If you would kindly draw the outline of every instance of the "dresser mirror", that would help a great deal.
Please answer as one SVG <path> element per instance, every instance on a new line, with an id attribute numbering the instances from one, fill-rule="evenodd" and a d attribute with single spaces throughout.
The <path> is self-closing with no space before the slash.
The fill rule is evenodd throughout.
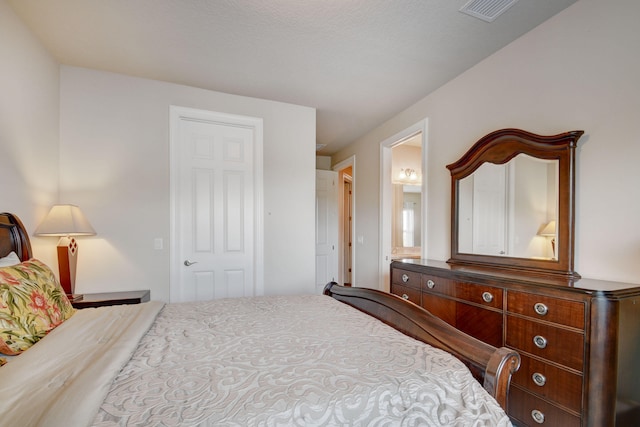
<path id="1" fill-rule="evenodd" d="M 575 150 L 582 131 L 574 131 L 552 136 L 541 136 L 517 129 L 503 129 L 487 135 L 475 143 L 460 160 L 447 166 L 451 173 L 452 181 L 451 232 L 451 257 L 448 262 L 453 265 L 470 265 L 482 267 L 496 267 L 542 275 L 580 277 L 574 270 L 574 210 Z"/>

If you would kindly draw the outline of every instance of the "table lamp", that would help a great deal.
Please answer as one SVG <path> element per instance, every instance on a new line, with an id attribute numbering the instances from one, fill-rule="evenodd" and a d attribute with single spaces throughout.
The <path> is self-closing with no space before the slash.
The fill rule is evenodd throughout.
<path id="1" fill-rule="evenodd" d="M 81 236 L 96 235 L 95 231 L 78 206 L 67 204 L 62 204 L 53 206 L 45 218 L 33 233 L 38 236 L 61 236 L 57 246 L 57 250 L 59 267 L 59 276 L 61 285 L 70 301 L 77 301 L 82 299 L 82 295 L 75 294 L 75 284 L 78 250 L 78 245 L 74 236 Z"/>
<path id="2" fill-rule="evenodd" d="M 551 237 L 551 243 L 553 255 L 554 259 L 555 257 L 555 248 L 556 226 L 556 221 L 552 220 L 544 226 L 542 230 L 538 233 L 538 235 L 546 237 Z"/>

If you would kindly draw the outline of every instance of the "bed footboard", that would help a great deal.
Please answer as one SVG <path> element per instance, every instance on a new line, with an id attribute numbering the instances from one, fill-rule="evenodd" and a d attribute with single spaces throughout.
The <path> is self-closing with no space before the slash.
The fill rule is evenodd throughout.
<path id="1" fill-rule="evenodd" d="M 518 353 L 505 347 L 497 348 L 476 339 L 455 328 L 422 308 L 393 294 L 365 288 L 343 287 L 332 281 L 325 286 L 324 294 L 354 307 L 378 319 L 405 334 L 435 347 L 445 350 L 460 359 L 470 370 L 474 376 L 506 411 L 508 391 L 512 374 L 517 371 L 520 365 L 520 357 Z"/>

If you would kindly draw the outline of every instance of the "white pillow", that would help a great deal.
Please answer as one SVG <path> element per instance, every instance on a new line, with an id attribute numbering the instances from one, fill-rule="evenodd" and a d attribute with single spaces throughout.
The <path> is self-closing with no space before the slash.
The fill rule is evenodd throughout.
<path id="1" fill-rule="evenodd" d="M 0 258 L 0 267 L 7 267 L 19 264 L 21 263 L 21 261 L 15 252 L 12 252 L 5 257 Z"/>

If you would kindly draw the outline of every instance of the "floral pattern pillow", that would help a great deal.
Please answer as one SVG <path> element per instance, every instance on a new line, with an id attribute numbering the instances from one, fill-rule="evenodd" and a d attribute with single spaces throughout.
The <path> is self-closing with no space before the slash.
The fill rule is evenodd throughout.
<path id="1" fill-rule="evenodd" d="M 65 293 L 51 269 L 35 258 L 14 266 L 0 268 L 0 352 L 9 355 L 16 355 L 27 349 L 43 337 L 50 331 L 72 316 L 75 312 Z"/>

